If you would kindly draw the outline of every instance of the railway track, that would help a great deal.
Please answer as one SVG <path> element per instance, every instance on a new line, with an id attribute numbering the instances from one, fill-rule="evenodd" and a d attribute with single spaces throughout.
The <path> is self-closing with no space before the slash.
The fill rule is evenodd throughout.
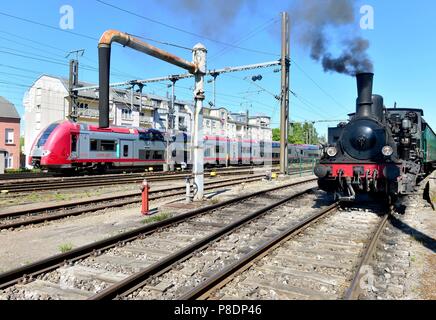
<path id="1" fill-rule="evenodd" d="M 109 186 L 130 183 L 136 183 L 141 182 L 145 178 L 150 181 L 164 181 L 180 179 L 183 179 L 190 174 L 188 172 L 183 174 L 177 173 L 153 173 L 124 174 L 84 177 L 54 178 L 46 178 L 28 181 L 17 181 L 0 183 L 0 189 L 5 193 L 20 193 L 38 191 L 66 189 L 99 186 Z M 253 174 L 257 172 L 265 172 L 265 169 L 257 168 L 251 168 L 253 169 L 225 170 L 216 171 L 218 175 Z M 211 173 L 208 170 L 206 174 Z M 302 172 L 310 172 L 306 170 Z M 276 171 L 276 168 L 271 171 Z"/>
<path id="2" fill-rule="evenodd" d="M 359 296 L 361 280 L 390 215 L 377 210 L 340 210 L 338 203 L 329 204 L 325 201 L 308 208 L 306 204 L 320 197 L 313 194 L 315 187 L 302 182 L 263 191 L 190 212 L 170 219 L 177 219 L 154 224 L 114 239 L 102 241 L 94 247 L 78 248 L 76 252 L 51 258 L 36 264 L 0 275 L 0 298 L 18 299 L 170 299 L 355 299 Z M 243 212 L 239 207 L 256 209 Z"/>
<path id="3" fill-rule="evenodd" d="M 193 253 L 208 243 L 225 235 L 235 229 L 251 221 L 281 203 L 286 203 L 297 197 L 312 191 L 315 186 L 314 179 L 310 179 L 273 188 L 245 195 L 213 205 L 191 211 L 103 240 L 73 250 L 5 273 L 0 275 L 0 297 L 4 299 L 81 299 L 90 298 L 115 284 L 122 283 L 132 277 L 138 277 L 138 272 L 142 273 L 159 264 L 170 263 L 176 253 L 181 254 L 188 254 Z M 245 209 L 257 207 L 263 208 L 257 210 Z M 296 188 L 302 188 L 299 192 Z"/>
<path id="4" fill-rule="evenodd" d="M 100 210 L 124 206 L 141 202 L 141 193 L 137 190 L 116 195 L 97 197 L 79 201 L 75 200 L 59 203 L 39 206 L 25 207 L 21 209 L 13 207 L 0 210 L 0 230 L 14 228 L 62 219 L 71 216 L 75 216 Z M 251 182 L 263 179 L 266 175 L 253 175 L 217 180 L 206 181 L 204 190 L 208 190 L 236 185 L 245 182 Z M 185 195 L 187 186 L 181 185 L 161 188 L 151 189 L 149 195 L 149 200 L 153 200 L 181 195 Z"/>
<path id="5" fill-rule="evenodd" d="M 320 299 L 324 300 L 337 299 L 357 299 L 361 290 L 362 278 L 368 271 L 363 267 L 367 266 L 387 222 L 389 214 L 379 216 L 373 212 L 358 212 L 337 211 L 337 206 L 333 205 L 300 222 L 293 225 L 255 250 L 235 262 L 183 295 L 178 299 Z"/>

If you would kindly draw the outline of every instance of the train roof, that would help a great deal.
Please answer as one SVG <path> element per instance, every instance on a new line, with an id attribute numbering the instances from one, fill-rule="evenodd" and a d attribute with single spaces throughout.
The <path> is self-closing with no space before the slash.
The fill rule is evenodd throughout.
<path id="1" fill-rule="evenodd" d="M 156 129 L 150 128 L 123 127 L 117 126 L 111 126 L 107 128 L 101 128 L 97 125 L 77 122 L 74 122 L 70 120 L 65 120 L 63 121 L 58 121 L 55 123 L 64 124 L 68 124 L 75 127 L 77 129 L 82 130 L 86 130 L 96 132 L 110 132 L 124 134 L 136 134 L 140 133 L 149 132 L 164 133 Z"/>

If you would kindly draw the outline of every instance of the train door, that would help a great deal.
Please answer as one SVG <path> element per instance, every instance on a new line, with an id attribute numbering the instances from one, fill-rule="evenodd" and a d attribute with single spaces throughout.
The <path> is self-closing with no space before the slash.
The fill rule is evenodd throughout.
<path id="1" fill-rule="evenodd" d="M 120 140 L 119 150 L 119 154 L 118 156 L 120 159 L 127 160 L 127 159 L 132 160 L 133 158 L 133 141 L 125 140 Z M 122 161 L 122 166 L 132 166 L 133 164 L 133 162 L 126 161 Z"/>
<path id="2" fill-rule="evenodd" d="M 70 159 L 73 160 L 77 159 L 78 157 L 78 152 L 79 144 L 78 140 L 79 138 L 77 133 L 73 133 L 71 136 L 71 146 Z"/>
<path id="3" fill-rule="evenodd" d="M 78 137 L 77 153 L 79 158 L 82 159 L 91 159 L 90 150 L 91 146 L 90 145 L 89 134 L 85 133 L 81 133 Z"/>

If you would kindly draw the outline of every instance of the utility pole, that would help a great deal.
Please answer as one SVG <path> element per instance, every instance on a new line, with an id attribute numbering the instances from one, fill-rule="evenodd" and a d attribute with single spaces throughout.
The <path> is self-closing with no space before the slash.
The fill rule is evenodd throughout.
<path id="1" fill-rule="evenodd" d="M 312 126 L 311 130 L 312 134 L 312 144 L 314 144 L 315 140 L 315 126 L 314 128 L 315 122 L 312 122 Z"/>
<path id="2" fill-rule="evenodd" d="M 75 59 L 70 59 L 69 68 L 69 81 L 68 86 L 70 102 L 69 118 L 73 120 L 73 121 L 77 121 L 78 116 L 77 107 L 77 103 L 78 91 L 74 90 L 74 88 L 78 87 L 79 81 L 79 56 L 83 56 L 85 49 L 81 49 L 79 50 L 71 51 L 64 57 L 67 58 L 71 56 L 69 55 L 75 54 Z"/>
<path id="3" fill-rule="evenodd" d="M 199 201 L 203 200 L 204 194 L 204 160 L 203 133 L 202 129 L 203 123 L 203 100 L 205 99 L 204 90 L 204 77 L 206 73 L 206 57 L 207 51 L 204 45 L 200 44 L 195 45 L 193 49 L 193 61 L 197 68 L 195 75 L 194 102 L 195 109 L 194 110 L 193 145 L 193 173 L 196 192 L 193 200 Z"/>
<path id="4" fill-rule="evenodd" d="M 219 74 L 220 73 L 215 72 L 211 72 L 210 74 L 213 78 L 213 104 L 214 108 L 217 108 L 216 103 L 216 79 Z"/>
<path id="5" fill-rule="evenodd" d="M 79 61 L 77 60 L 72 59 L 70 60 L 69 69 L 69 96 L 70 100 L 69 115 L 70 119 L 76 122 L 78 117 L 77 106 L 77 102 L 78 92 L 73 89 L 78 86 L 79 68 Z"/>
<path id="6" fill-rule="evenodd" d="M 289 67 L 290 61 L 289 56 L 290 52 L 289 33 L 289 20 L 287 12 L 282 12 L 281 46 L 281 105 L 280 128 L 280 174 L 288 174 L 288 130 L 289 108 Z"/>
<path id="7" fill-rule="evenodd" d="M 174 135 L 175 123 L 175 84 L 178 80 L 177 76 L 175 76 L 169 80 L 173 83 L 171 84 L 172 90 L 171 97 L 171 101 L 168 107 L 167 123 L 166 144 L 166 168 L 164 168 L 164 171 L 171 170 L 172 172 L 174 166 L 170 163 L 170 157 L 171 159 L 170 150 L 170 137 L 173 133 Z"/>

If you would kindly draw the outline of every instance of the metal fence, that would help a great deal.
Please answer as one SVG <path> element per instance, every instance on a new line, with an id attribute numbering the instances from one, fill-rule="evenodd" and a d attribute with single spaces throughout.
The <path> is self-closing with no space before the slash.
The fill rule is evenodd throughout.
<path id="1" fill-rule="evenodd" d="M 314 169 L 319 160 L 318 158 L 295 158 L 289 160 L 289 173 L 292 174 L 299 174 L 301 177 L 303 173 L 315 172 L 314 171 Z"/>

